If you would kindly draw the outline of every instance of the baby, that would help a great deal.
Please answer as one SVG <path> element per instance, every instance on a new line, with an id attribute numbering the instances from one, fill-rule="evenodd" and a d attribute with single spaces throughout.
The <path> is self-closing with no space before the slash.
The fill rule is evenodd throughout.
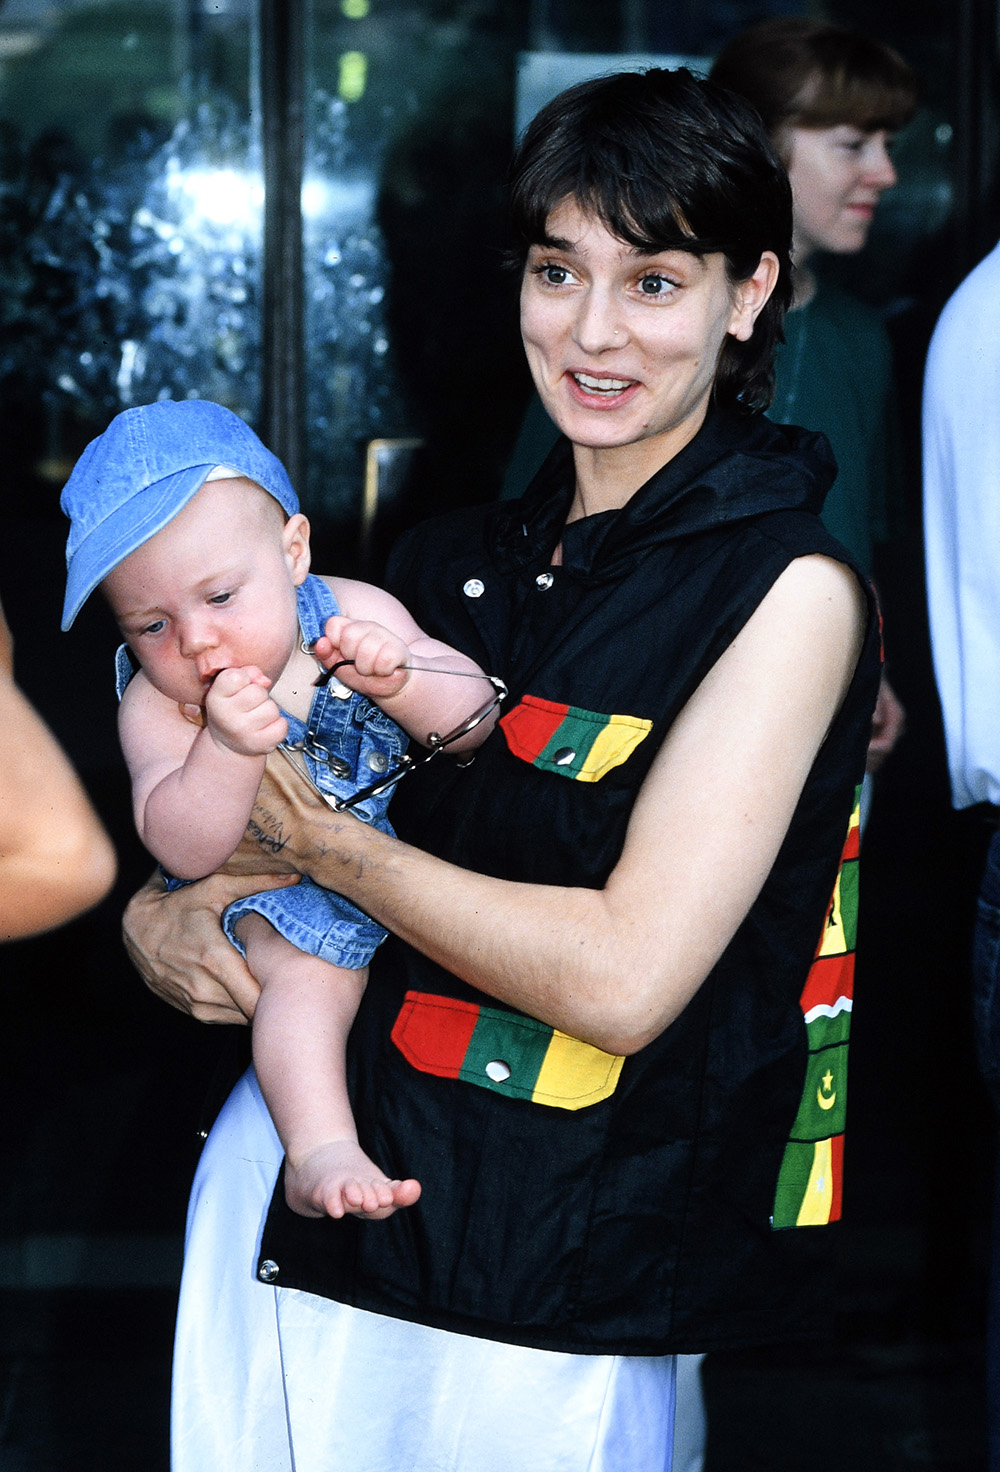
<path id="1" fill-rule="evenodd" d="M 135 817 L 142 840 L 170 874 L 186 882 L 209 874 L 229 859 L 246 830 L 268 753 L 284 745 L 322 791 L 341 801 L 355 799 L 354 814 L 390 833 L 384 814 L 389 794 L 369 790 L 398 766 L 408 734 L 421 743 L 469 724 L 449 750 L 468 753 L 484 739 L 495 721 L 487 678 L 474 662 L 423 633 L 399 602 L 379 588 L 348 579 L 310 575 L 310 529 L 283 467 L 239 417 L 215 403 L 163 401 L 125 411 L 85 450 L 64 489 L 61 503 L 70 520 L 63 629 L 69 628 L 91 591 L 101 586 L 127 643 L 119 652 L 120 737 L 132 780 Z M 286 1153 L 285 1190 L 290 1207 L 304 1215 L 384 1217 L 419 1198 L 419 1182 L 387 1178 L 360 1149 L 346 1090 L 345 1045 L 366 981 L 368 960 L 386 932 L 350 903 L 304 879 L 298 885 L 242 899 L 225 911 L 224 926 L 262 988 L 253 1023 L 253 1057 L 259 1081 Z M 316 675 L 337 665 L 340 679 Z"/>

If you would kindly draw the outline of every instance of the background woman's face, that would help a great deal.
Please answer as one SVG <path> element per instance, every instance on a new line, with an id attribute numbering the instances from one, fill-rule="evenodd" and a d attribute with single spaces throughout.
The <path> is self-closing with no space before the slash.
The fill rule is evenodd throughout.
<path id="1" fill-rule="evenodd" d="M 786 162 L 793 191 L 795 264 L 800 265 L 815 251 L 823 250 L 835 253 L 853 253 L 864 247 L 876 208 L 883 193 L 895 184 L 897 177 L 890 155 L 891 136 L 884 128 L 870 132 L 845 124 L 827 128 L 790 127 L 782 130 L 776 141 Z"/>
<path id="2" fill-rule="evenodd" d="M 700 426 L 714 382 L 720 351 L 728 333 L 749 337 L 757 311 L 766 299 L 745 283 L 735 287 L 729 282 L 722 254 L 700 257 L 678 250 L 644 254 L 614 236 L 599 219 L 583 211 L 574 199 L 566 199 L 551 213 L 546 227 L 550 244 L 531 246 L 522 283 L 521 324 L 528 361 L 543 404 L 560 429 L 578 446 L 613 448 L 663 437 L 663 463 Z"/>

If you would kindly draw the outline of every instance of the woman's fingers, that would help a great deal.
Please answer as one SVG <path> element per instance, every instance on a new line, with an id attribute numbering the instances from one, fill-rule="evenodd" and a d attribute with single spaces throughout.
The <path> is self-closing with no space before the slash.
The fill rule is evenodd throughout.
<path id="1" fill-rule="evenodd" d="M 133 897 L 122 920 L 125 948 L 148 988 L 165 1002 L 203 1022 L 245 1023 L 253 1016 L 260 988 L 239 953 L 224 936 L 220 924 L 221 913 L 231 901 L 266 888 L 260 876 L 242 877 L 220 874 L 168 893 L 159 878 L 154 878 Z"/>

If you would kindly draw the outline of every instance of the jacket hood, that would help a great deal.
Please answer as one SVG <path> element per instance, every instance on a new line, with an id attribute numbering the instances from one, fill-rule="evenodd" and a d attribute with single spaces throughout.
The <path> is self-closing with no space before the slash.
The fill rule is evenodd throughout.
<path id="1" fill-rule="evenodd" d="M 774 424 L 762 415 L 743 417 L 712 408 L 695 438 L 637 491 L 621 509 L 598 513 L 566 528 L 573 541 L 573 571 L 594 580 L 617 575 L 623 563 L 649 547 L 766 512 L 800 510 L 818 514 L 836 475 L 836 462 L 824 435 L 792 426 Z M 507 566 L 530 561 L 557 542 L 573 495 L 573 464 L 571 443 L 563 437 L 555 446 L 522 498 L 504 504 L 494 525 L 493 552 Z"/>

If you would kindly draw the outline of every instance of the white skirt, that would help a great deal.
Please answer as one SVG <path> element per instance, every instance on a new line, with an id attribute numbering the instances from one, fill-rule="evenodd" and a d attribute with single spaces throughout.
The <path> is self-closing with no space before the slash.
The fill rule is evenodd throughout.
<path id="1" fill-rule="evenodd" d="M 254 1277 L 260 1236 L 282 1153 L 252 1070 L 236 1085 L 207 1141 L 192 1188 L 175 1346 L 172 1427 L 172 1472 L 512 1472 L 670 1472 L 674 1389 L 674 1358 L 556 1353 L 465 1336 L 373 1314 L 307 1293 L 265 1285 Z"/>

